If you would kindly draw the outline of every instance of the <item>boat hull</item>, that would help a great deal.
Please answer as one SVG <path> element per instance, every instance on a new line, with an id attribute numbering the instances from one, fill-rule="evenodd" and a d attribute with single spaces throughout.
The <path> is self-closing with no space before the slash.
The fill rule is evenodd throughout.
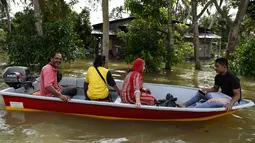
<path id="1" fill-rule="evenodd" d="M 64 102 L 57 100 L 46 100 L 35 98 L 27 97 L 15 96 L 11 96 L 2 94 L 7 110 L 31 111 L 35 112 L 39 111 L 54 112 L 83 116 L 107 119 L 130 120 L 136 120 L 159 121 L 198 121 L 207 120 L 233 113 L 238 110 L 234 110 L 230 112 L 222 111 L 200 112 L 171 110 L 168 106 L 169 110 L 157 110 L 156 108 L 163 109 L 159 107 L 145 109 L 147 108 L 138 108 L 127 106 L 129 107 L 121 106 L 111 105 L 111 103 L 99 104 L 103 102 L 99 102 L 97 103 L 93 101 L 84 101 L 87 102 L 93 102 L 88 104 L 89 103 Z"/>

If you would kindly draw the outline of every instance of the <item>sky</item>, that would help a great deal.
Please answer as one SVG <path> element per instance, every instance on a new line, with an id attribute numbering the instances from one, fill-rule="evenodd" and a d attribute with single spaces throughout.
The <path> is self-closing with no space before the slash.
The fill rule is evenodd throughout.
<path id="1" fill-rule="evenodd" d="M 101 23 L 102 21 L 102 17 L 101 4 L 98 5 L 98 9 L 97 11 L 93 9 L 91 9 L 90 14 L 90 18 L 91 24 Z M 26 5 L 21 3 L 13 4 L 15 3 L 11 2 L 11 16 L 12 16 L 17 12 L 22 11 Z M 123 6 L 124 4 L 124 0 L 110 0 L 109 3 L 109 13 L 110 13 L 112 9 L 116 7 Z M 73 6 L 73 10 L 74 10 L 79 13 L 85 6 L 89 7 L 89 4 L 84 0 L 79 0 L 79 3 L 78 3 Z M 66 2 L 70 2 L 70 0 L 65 0 Z"/>
<path id="2" fill-rule="evenodd" d="M 100 2 L 98 5 L 98 9 L 96 10 L 90 6 L 91 5 L 86 2 L 89 0 L 79 0 L 79 3 L 75 4 L 72 8 L 74 10 L 78 13 L 80 13 L 83 8 L 83 7 L 87 6 L 87 7 L 91 8 L 90 15 L 90 21 L 92 25 L 94 24 L 101 23 L 102 21 L 102 15 L 101 6 Z M 16 12 L 21 11 L 22 11 L 25 6 L 26 5 L 21 3 L 15 4 L 14 4 L 12 0 L 11 1 L 11 16 L 13 16 Z M 112 9 L 116 7 L 123 6 L 124 4 L 124 0 L 110 0 L 109 3 L 109 13 L 110 13 Z M 198 13 L 202 10 L 202 6 L 198 7 Z M 215 8 L 212 8 L 211 11 L 213 14 L 216 11 Z M 229 12 L 235 14 L 236 12 L 236 10 L 232 10 Z M 71 1 L 69 0 L 64 0 L 68 3 Z M 123 17 L 127 17 L 127 15 L 123 15 Z"/>
<path id="3" fill-rule="evenodd" d="M 92 9 L 90 12 L 90 19 L 92 24 L 101 23 L 102 21 L 102 17 L 101 4 L 99 4 L 99 9 L 100 10 L 96 11 Z M 112 9 L 116 7 L 123 6 L 124 4 L 124 0 L 110 0 L 109 3 L 109 13 L 110 13 Z M 80 0 L 80 2 L 74 6 L 74 10 L 79 13 L 80 11 L 81 13 L 82 7 L 86 6 L 86 2 L 84 0 Z M 69 0 L 65 0 L 67 1 Z"/>

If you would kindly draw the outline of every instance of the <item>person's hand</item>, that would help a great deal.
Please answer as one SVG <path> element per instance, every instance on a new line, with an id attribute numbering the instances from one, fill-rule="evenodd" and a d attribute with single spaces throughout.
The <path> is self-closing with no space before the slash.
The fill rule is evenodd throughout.
<path id="1" fill-rule="evenodd" d="M 141 106 L 141 102 L 139 101 L 140 102 L 136 102 L 135 106 L 136 104 L 136 107 L 140 107 Z"/>
<path id="2" fill-rule="evenodd" d="M 67 102 L 69 102 L 67 101 L 72 99 L 70 97 L 65 95 L 62 95 L 59 97 L 62 101 Z"/>
<path id="3" fill-rule="evenodd" d="M 151 93 L 150 89 L 147 88 L 145 89 L 146 93 L 151 94 Z"/>
<path id="4" fill-rule="evenodd" d="M 224 105 L 226 111 L 228 112 L 232 110 L 232 104 L 228 103 Z"/>
<path id="5" fill-rule="evenodd" d="M 120 89 L 117 91 L 118 95 L 121 95 L 121 89 Z"/>
<path id="6" fill-rule="evenodd" d="M 141 88 L 141 91 L 147 93 L 147 94 L 151 94 L 151 92 L 149 88 Z"/>

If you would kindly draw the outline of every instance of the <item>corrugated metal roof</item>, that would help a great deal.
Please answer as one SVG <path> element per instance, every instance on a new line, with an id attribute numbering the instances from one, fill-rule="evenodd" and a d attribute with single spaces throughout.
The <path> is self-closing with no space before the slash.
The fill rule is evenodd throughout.
<path id="1" fill-rule="evenodd" d="M 211 39 L 221 39 L 221 36 L 215 34 L 209 33 L 204 34 L 206 33 L 200 33 L 199 36 L 200 39 L 204 38 Z M 188 38 L 193 38 L 193 33 L 188 33 L 190 34 L 187 34 L 183 37 Z"/>
<path id="2" fill-rule="evenodd" d="M 93 35 L 102 35 L 104 33 L 100 30 L 93 29 L 91 33 Z M 117 33 L 112 31 L 109 31 L 109 35 L 112 36 L 118 35 L 117 34 Z"/>

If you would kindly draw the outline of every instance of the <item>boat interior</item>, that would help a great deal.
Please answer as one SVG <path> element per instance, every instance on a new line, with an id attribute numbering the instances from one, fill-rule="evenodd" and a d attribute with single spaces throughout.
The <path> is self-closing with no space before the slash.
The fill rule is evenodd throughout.
<path id="1" fill-rule="evenodd" d="M 194 96 L 198 89 L 186 87 L 169 85 L 159 84 L 145 83 L 143 87 L 148 88 L 150 89 L 153 96 L 158 100 L 165 99 L 166 95 L 169 93 L 176 97 L 177 99 L 176 103 L 179 104 L 183 103 L 190 99 L 193 95 Z M 85 99 L 83 86 L 84 84 L 84 78 L 63 77 L 59 84 L 60 86 L 69 87 L 76 87 L 77 89 L 77 95 L 72 98 L 74 99 L 83 100 Z M 16 89 L 10 88 L 4 91 L 9 92 L 28 94 L 33 95 L 33 93 L 38 92 L 40 87 L 39 82 L 39 78 L 33 83 L 33 87 L 26 89 L 23 87 Z M 109 96 L 111 96 L 113 102 L 116 103 L 121 103 L 121 100 L 117 93 L 112 87 L 108 87 L 109 89 Z M 121 90 L 123 82 L 124 81 L 119 80 L 115 80 L 117 84 L 117 85 Z M 246 104 L 250 101 L 245 100 L 241 100 L 240 104 L 237 106 Z M 215 94 L 222 94 L 219 92 L 215 92 L 217 93 L 212 93 Z"/>

